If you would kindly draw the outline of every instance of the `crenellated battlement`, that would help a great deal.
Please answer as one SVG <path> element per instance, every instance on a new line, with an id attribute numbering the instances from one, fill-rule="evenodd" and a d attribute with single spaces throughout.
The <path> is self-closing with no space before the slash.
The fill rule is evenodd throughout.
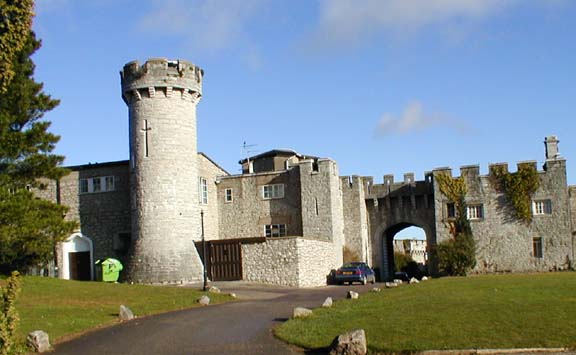
<path id="1" fill-rule="evenodd" d="M 204 71 L 190 62 L 182 60 L 170 60 L 163 58 L 153 58 L 140 65 L 138 61 L 133 61 L 126 64 L 120 72 L 122 91 L 122 96 L 125 102 L 129 104 L 134 100 L 139 100 L 146 98 L 164 97 L 169 98 L 178 95 L 183 99 L 197 102 L 202 95 L 202 80 L 204 75 Z"/>

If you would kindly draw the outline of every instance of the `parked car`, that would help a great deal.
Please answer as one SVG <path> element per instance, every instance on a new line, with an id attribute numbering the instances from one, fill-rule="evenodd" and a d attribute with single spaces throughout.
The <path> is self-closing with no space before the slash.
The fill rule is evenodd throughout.
<path id="1" fill-rule="evenodd" d="M 365 285 L 367 282 L 375 283 L 375 274 L 373 269 L 369 267 L 366 263 L 362 262 L 349 262 L 351 263 L 346 263 L 336 271 L 334 279 L 335 283 L 340 284 L 348 283 L 351 284 L 354 282 L 359 282 Z"/>

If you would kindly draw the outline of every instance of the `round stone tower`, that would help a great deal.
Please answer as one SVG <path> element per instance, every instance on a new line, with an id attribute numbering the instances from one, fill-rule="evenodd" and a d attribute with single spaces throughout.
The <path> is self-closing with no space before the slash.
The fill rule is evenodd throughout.
<path id="1" fill-rule="evenodd" d="M 142 66 L 136 61 L 127 63 L 121 72 L 122 97 L 129 109 L 132 241 L 127 269 L 125 274 L 128 281 L 140 283 L 174 283 L 202 280 L 202 264 L 194 244 L 200 237 L 200 213 L 198 205 L 197 141 L 196 126 L 196 107 L 201 97 L 203 70 L 191 63 L 182 60 L 150 59 Z"/>

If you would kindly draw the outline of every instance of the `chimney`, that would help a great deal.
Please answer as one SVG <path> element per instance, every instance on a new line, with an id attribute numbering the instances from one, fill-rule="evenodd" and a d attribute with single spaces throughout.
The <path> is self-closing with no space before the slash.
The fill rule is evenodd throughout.
<path id="1" fill-rule="evenodd" d="M 547 137 L 546 137 L 544 142 L 546 151 L 546 160 L 555 160 L 561 157 L 560 156 L 558 149 L 558 145 L 559 141 L 556 136 L 549 136 Z"/>

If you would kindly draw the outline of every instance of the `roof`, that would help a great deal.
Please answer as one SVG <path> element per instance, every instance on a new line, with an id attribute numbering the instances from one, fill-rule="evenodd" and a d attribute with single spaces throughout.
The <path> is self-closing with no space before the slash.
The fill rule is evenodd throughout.
<path id="1" fill-rule="evenodd" d="M 317 159 L 318 157 L 313 156 L 303 155 L 293 150 L 287 149 L 275 149 L 256 155 L 243 159 L 239 161 L 239 164 L 243 164 L 247 162 L 248 160 L 252 161 L 258 159 L 272 156 L 285 155 L 293 156 L 294 155 L 302 159 L 306 159 L 309 158 L 313 159 Z"/>

